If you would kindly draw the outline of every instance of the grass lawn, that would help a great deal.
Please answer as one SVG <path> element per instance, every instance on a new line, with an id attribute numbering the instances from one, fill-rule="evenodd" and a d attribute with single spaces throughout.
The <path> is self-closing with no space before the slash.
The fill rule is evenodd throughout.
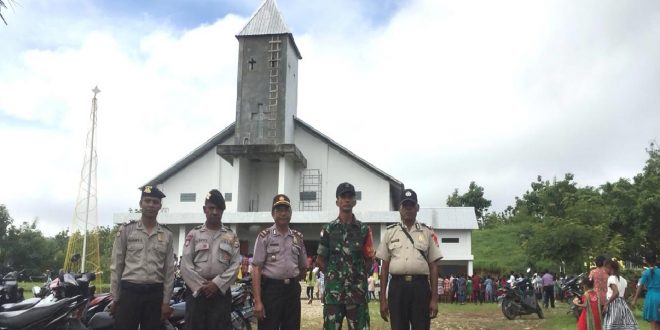
<path id="1" fill-rule="evenodd" d="M 468 304 L 464 305 L 446 304 L 439 304 L 439 316 L 432 321 L 431 329 L 546 329 L 551 330 L 576 329 L 576 319 L 567 314 L 568 304 L 558 302 L 555 309 L 550 308 L 544 310 L 545 318 L 540 320 L 535 314 L 521 316 L 513 320 L 509 320 L 504 317 L 498 304 L 486 304 L 480 305 Z M 313 306 L 302 304 L 302 329 L 322 329 L 322 306 L 315 300 Z M 379 303 L 372 301 L 369 305 L 370 309 L 371 329 L 378 330 L 390 329 L 389 323 L 385 322 L 380 316 L 379 309 Z M 648 324 L 641 319 L 641 311 L 636 309 L 635 314 L 642 329 L 648 328 Z"/>

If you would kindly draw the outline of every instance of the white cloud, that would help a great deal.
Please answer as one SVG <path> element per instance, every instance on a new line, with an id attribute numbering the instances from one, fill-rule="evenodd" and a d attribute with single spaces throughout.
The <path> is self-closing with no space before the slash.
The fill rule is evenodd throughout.
<path id="1" fill-rule="evenodd" d="M 573 171 L 581 184 L 596 185 L 638 172 L 646 158 L 644 148 L 659 132 L 658 94 L 660 45 L 658 5 L 649 1 L 642 6 L 612 2 L 579 3 L 462 1 L 454 2 L 423 0 L 406 2 L 386 21 L 374 20 L 373 6 L 352 1 L 317 2 L 280 0 L 280 6 L 301 51 L 298 116 L 343 145 L 420 192 L 421 203 L 440 207 L 454 188 L 464 191 L 472 179 L 482 186 L 497 210 L 506 207 L 540 174 L 547 178 Z M 70 224 L 84 150 L 92 87 L 100 85 L 98 130 L 100 223 L 109 225 L 112 214 L 137 206 L 137 186 L 146 182 L 233 121 L 235 115 L 237 46 L 236 34 L 248 18 L 229 14 L 210 24 L 183 31 L 149 17 L 140 21 L 103 19 L 87 21 L 83 15 L 67 21 L 29 7 L 19 8 L 5 36 L 8 53 L 0 65 L 0 119 L 0 151 L 5 159 L 0 170 L 0 203 L 6 203 L 13 217 L 22 221 L 38 216 L 49 234 Z M 33 27 L 23 21 L 41 21 Z"/>

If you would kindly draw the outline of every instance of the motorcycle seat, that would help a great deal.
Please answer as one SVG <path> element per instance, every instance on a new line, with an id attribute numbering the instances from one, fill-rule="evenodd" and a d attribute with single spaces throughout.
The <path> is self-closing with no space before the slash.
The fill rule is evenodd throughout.
<path id="1" fill-rule="evenodd" d="M 69 304 L 73 298 L 67 298 L 54 302 L 45 304 L 24 310 L 5 312 L 0 312 L 0 328 L 24 328 L 35 322 L 37 322 L 44 319 L 69 305 Z"/>
<path id="2" fill-rule="evenodd" d="M 42 299 L 38 298 L 30 298 L 17 303 L 10 303 L 0 306 L 0 312 L 16 311 L 21 310 L 27 309 L 37 304 Z"/>
<path id="3" fill-rule="evenodd" d="M 179 302 L 181 303 L 174 304 L 171 306 L 173 309 L 173 313 L 170 319 L 176 319 L 174 320 L 183 319 L 185 316 L 185 302 Z"/>
<path id="4" fill-rule="evenodd" d="M 114 318 L 107 312 L 100 312 L 93 315 L 88 324 L 88 329 L 102 329 L 111 328 L 114 323 Z"/>

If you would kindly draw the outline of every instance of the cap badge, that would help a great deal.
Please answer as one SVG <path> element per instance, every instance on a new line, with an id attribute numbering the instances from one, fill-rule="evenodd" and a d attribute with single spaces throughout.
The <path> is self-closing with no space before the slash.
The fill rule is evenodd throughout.
<path id="1" fill-rule="evenodd" d="M 286 199 L 282 196 L 280 196 L 279 199 L 279 201 L 283 201 Z"/>
<path id="2" fill-rule="evenodd" d="M 208 193 L 206 197 L 207 200 L 211 198 L 212 194 L 211 196 L 211 193 Z"/>
<path id="3" fill-rule="evenodd" d="M 151 193 L 152 191 L 152 186 L 145 186 L 143 191 L 146 193 Z"/>
<path id="4" fill-rule="evenodd" d="M 405 196 L 409 197 L 413 195 L 412 194 L 410 191 L 407 191 L 405 194 Z"/>

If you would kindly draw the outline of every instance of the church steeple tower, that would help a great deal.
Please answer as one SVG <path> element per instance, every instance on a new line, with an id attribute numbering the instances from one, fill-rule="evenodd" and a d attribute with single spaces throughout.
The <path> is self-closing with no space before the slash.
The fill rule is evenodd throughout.
<path id="1" fill-rule="evenodd" d="M 302 58 L 293 38 L 274 0 L 265 0 L 241 31 L 236 36 L 239 42 L 238 78 L 236 118 L 236 144 L 246 145 L 263 144 L 275 145 L 293 143 L 293 119 L 297 110 L 297 86 L 298 60 Z"/>

